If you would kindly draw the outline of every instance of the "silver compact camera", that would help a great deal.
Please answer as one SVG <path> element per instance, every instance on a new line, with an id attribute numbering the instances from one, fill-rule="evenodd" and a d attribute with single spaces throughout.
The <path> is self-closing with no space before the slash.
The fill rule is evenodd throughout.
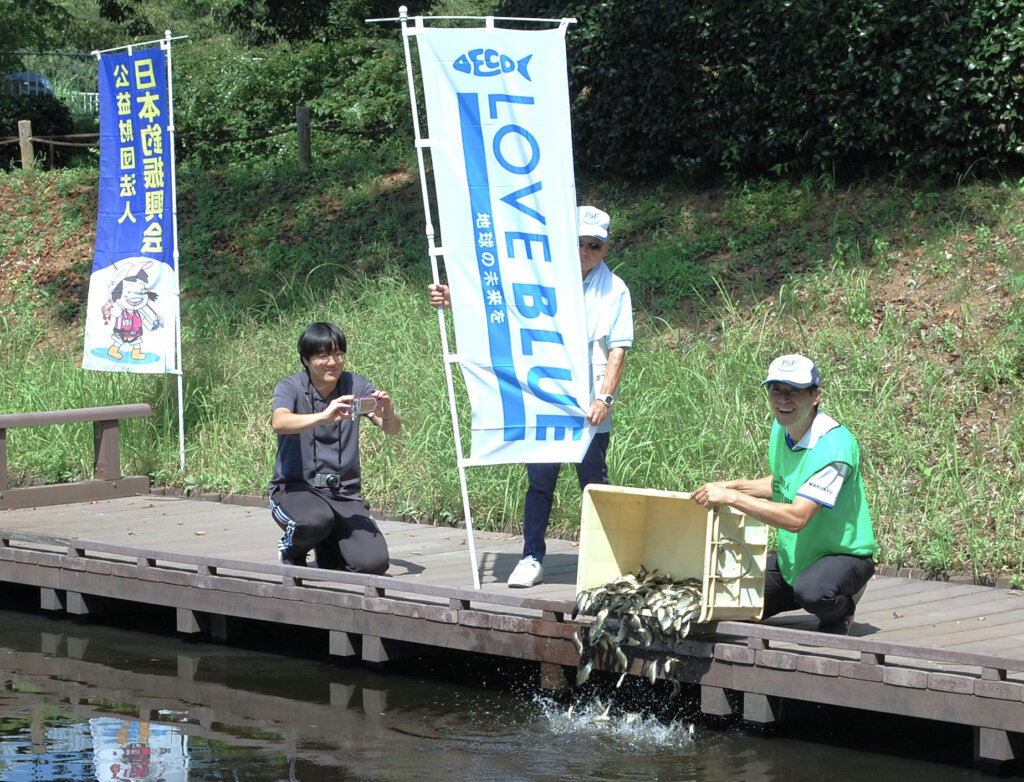
<path id="1" fill-rule="evenodd" d="M 337 489 L 340 485 L 340 475 L 335 473 L 317 473 L 314 477 L 314 487 L 321 488 L 327 488 L 333 490 Z"/>
<path id="2" fill-rule="evenodd" d="M 351 407 L 352 415 L 357 416 L 367 414 L 375 411 L 378 405 L 375 397 L 358 397 L 353 399 Z"/>

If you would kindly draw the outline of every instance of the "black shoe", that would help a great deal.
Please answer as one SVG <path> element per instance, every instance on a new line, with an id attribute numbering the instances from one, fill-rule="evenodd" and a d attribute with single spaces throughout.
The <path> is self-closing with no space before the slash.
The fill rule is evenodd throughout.
<path id="1" fill-rule="evenodd" d="M 279 562 L 284 565 L 299 566 L 305 567 L 307 565 L 305 553 L 299 554 L 290 549 L 279 550 Z"/>
<path id="2" fill-rule="evenodd" d="M 849 613 L 839 620 L 833 621 L 820 621 L 817 630 L 822 633 L 846 636 L 849 635 L 856 607 L 851 598 L 851 607 Z"/>
<path id="3" fill-rule="evenodd" d="M 320 569 L 337 570 L 347 570 L 346 564 L 341 554 L 338 543 L 333 541 L 323 541 L 314 548 L 316 567 Z"/>

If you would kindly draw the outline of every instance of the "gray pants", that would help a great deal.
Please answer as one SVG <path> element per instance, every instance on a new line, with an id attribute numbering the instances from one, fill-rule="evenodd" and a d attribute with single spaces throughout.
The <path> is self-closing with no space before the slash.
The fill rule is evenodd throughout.
<path id="1" fill-rule="evenodd" d="M 767 556 L 763 619 L 785 611 L 802 609 L 816 616 L 823 622 L 837 622 L 852 612 L 854 607 L 853 598 L 865 585 L 875 572 L 872 556 L 861 557 L 842 554 L 828 555 L 819 559 L 802 572 L 791 586 L 784 580 L 778 566 L 777 555 L 773 552 Z"/>
<path id="2" fill-rule="evenodd" d="M 285 534 L 278 546 L 283 553 L 301 558 L 315 548 L 318 567 L 374 574 L 385 574 L 389 565 L 389 556 L 386 541 L 369 512 L 369 506 L 365 501 L 332 496 L 329 491 L 317 489 L 304 483 L 292 483 L 277 488 L 270 498 L 272 517 Z"/>

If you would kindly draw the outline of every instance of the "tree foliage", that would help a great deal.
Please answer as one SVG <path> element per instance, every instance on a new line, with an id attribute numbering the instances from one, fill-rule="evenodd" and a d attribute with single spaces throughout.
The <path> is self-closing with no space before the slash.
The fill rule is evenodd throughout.
<path id="1" fill-rule="evenodd" d="M 683 171 L 801 171 L 878 168 L 946 174 L 960 172 L 982 158 L 995 165 L 1020 164 L 1024 150 L 1022 50 L 1024 46 L 1024 3 L 1019 0 L 878 0 L 820 0 L 811 4 L 777 0 L 667 2 L 663 0 L 608 0 L 599 3 L 501 0 L 498 13 L 548 17 L 575 16 L 580 23 L 568 34 L 577 154 L 583 166 L 642 175 L 671 167 Z"/>
<path id="2" fill-rule="evenodd" d="M 131 0 L 96 0 L 101 17 L 117 24 L 128 34 L 136 36 L 151 36 L 155 32 L 152 25 L 147 21 L 141 12 L 138 3 Z"/>
<path id="3" fill-rule="evenodd" d="M 254 0 L 216 0 L 213 7 L 214 17 L 243 44 L 265 45 L 277 41 L 340 40 L 349 36 L 364 34 L 364 19 L 395 16 L 396 6 L 392 0 Z"/>
<path id="4" fill-rule="evenodd" d="M 18 50 L 43 49 L 58 45 L 60 38 L 60 31 L 67 23 L 67 14 L 63 9 L 49 0 L 0 0 L 0 76 L 20 69 L 20 61 L 14 52 Z"/>

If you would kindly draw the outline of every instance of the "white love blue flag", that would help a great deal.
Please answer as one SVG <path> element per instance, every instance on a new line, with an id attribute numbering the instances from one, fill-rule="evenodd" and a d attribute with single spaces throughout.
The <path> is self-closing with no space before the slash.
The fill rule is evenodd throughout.
<path id="1" fill-rule="evenodd" d="M 588 347 L 578 243 L 564 29 L 525 31 L 489 27 L 473 29 L 416 29 L 441 234 L 440 248 L 452 296 L 457 352 L 471 403 L 472 465 L 526 462 L 579 462 L 593 437 L 586 415 L 591 399 Z"/>

